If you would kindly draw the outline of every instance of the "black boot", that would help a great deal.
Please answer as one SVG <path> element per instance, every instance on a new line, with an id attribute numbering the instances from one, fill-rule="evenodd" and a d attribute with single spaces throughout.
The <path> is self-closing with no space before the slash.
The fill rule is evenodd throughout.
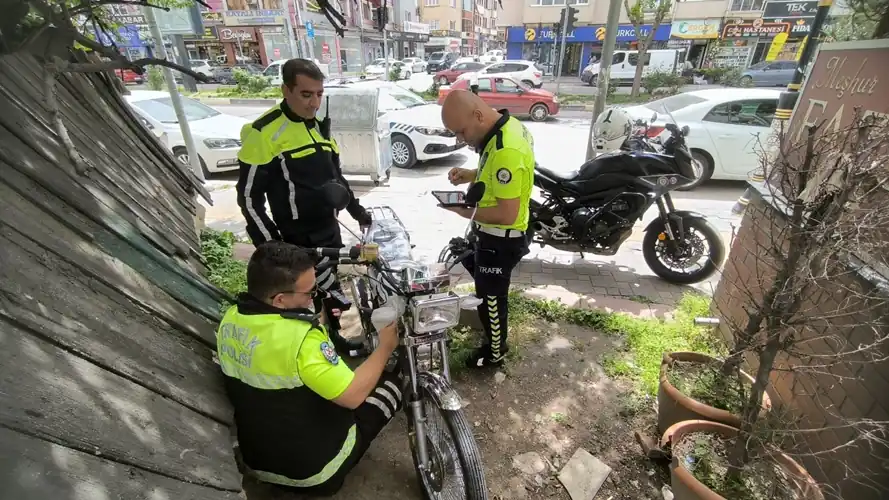
<path id="1" fill-rule="evenodd" d="M 508 296 L 484 296 L 481 303 L 477 309 L 479 316 L 484 328 L 487 340 L 483 346 L 475 351 L 467 361 L 466 365 L 470 368 L 495 367 L 501 366 L 509 349 L 507 345 L 508 332 L 507 328 L 508 312 Z"/>

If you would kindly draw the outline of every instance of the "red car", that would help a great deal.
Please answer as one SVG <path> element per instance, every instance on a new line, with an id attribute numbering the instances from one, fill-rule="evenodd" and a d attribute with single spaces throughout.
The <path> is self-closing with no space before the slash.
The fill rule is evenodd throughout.
<path id="1" fill-rule="evenodd" d="M 124 84 L 142 84 L 144 81 L 144 76 L 137 74 L 131 70 L 125 69 L 119 69 L 114 72 L 120 77 Z"/>
<path id="2" fill-rule="evenodd" d="M 550 116 L 558 114 L 559 110 L 558 97 L 549 91 L 541 89 L 534 89 L 507 77 L 482 76 L 478 78 L 478 94 L 487 104 L 496 109 L 506 109 L 513 115 L 526 115 L 535 121 L 544 121 Z M 469 90 L 470 81 L 462 78 L 449 87 L 439 89 L 438 103 L 442 104 L 449 91 L 456 89 Z"/>
<path id="3" fill-rule="evenodd" d="M 456 64 L 451 68 L 439 71 L 434 76 L 434 82 L 440 85 L 449 85 L 456 81 L 459 76 L 464 73 L 478 71 L 486 66 L 485 64 L 474 62 L 465 62 L 463 63 Z"/>

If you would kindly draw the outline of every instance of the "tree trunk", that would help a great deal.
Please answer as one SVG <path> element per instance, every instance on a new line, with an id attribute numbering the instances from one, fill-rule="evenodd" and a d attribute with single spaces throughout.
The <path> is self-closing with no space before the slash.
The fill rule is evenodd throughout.
<path id="1" fill-rule="evenodd" d="M 638 96 L 641 84 L 641 81 L 645 65 L 644 63 L 646 55 L 648 51 L 647 46 L 640 43 L 638 47 L 638 55 L 637 64 L 632 87 L 631 94 L 632 97 Z"/>
<path id="2" fill-rule="evenodd" d="M 877 39 L 889 37 L 889 8 L 883 14 L 878 23 L 872 37 L 875 39 Z"/>

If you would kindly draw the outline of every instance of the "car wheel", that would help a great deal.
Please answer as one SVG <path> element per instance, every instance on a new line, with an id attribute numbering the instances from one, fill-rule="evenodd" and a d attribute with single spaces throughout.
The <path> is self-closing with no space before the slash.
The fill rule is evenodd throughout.
<path id="1" fill-rule="evenodd" d="M 549 115 L 548 109 L 546 105 L 541 103 L 537 103 L 531 107 L 529 113 L 532 120 L 536 122 L 542 122 L 546 120 Z"/>
<path id="2" fill-rule="evenodd" d="M 410 79 L 412 75 L 413 74 L 409 71 L 408 70 L 405 74 L 405 79 Z"/>
<path id="3" fill-rule="evenodd" d="M 753 79 L 750 75 L 745 75 L 741 77 L 740 81 L 740 85 L 743 87 L 752 87 L 753 85 Z"/>
<path id="4" fill-rule="evenodd" d="M 392 160 L 394 165 L 399 168 L 408 169 L 412 168 L 417 162 L 415 149 L 412 143 L 408 137 L 401 134 L 399 134 L 392 137 L 391 146 Z"/>
<path id="5" fill-rule="evenodd" d="M 532 88 L 537 88 L 533 81 L 529 80 L 522 80 L 522 83 Z"/>
<path id="6" fill-rule="evenodd" d="M 177 147 L 173 149 L 173 152 L 175 159 L 185 166 L 191 171 L 191 166 L 189 156 L 186 148 L 182 147 Z M 203 158 L 199 158 L 203 175 L 205 180 L 207 180 L 210 178 L 211 174 L 207 167 Z"/>
<path id="7" fill-rule="evenodd" d="M 682 191 L 689 191 L 695 189 L 708 180 L 709 180 L 713 173 L 713 160 L 708 153 L 701 150 L 692 150 L 691 152 L 694 164 L 693 165 L 696 176 L 695 182 L 678 189 Z"/>
<path id="8" fill-rule="evenodd" d="M 593 87 L 597 86 L 598 76 L 599 75 L 596 74 L 592 75 L 589 81 L 589 86 Z"/>
<path id="9" fill-rule="evenodd" d="M 448 85 L 449 83 L 447 78 L 446 77 L 443 77 L 439 78 L 438 82 L 440 86 Z"/>

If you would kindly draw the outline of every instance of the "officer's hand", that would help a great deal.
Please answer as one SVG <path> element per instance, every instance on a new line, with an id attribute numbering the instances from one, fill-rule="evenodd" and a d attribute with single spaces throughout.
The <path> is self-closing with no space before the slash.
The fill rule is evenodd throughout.
<path id="1" fill-rule="evenodd" d="M 449 171 L 448 176 L 450 182 L 455 186 L 472 182 L 474 180 L 476 173 L 474 170 L 457 167 L 454 167 Z"/>
<path id="2" fill-rule="evenodd" d="M 397 321 L 393 321 L 390 325 L 385 326 L 378 331 L 379 336 L 380 348 L 382 348 L 389 352 L 393 352 L 397 348 L 399 341 L 397 329 Z"/>
<path id="3" fill-rule="evenodd" d="M 365 228 L 370 226 L 372 222 L 372 217 L 370 213 L 365 209 L 361 208 L 361 213 L 357 215 L 354 219 L 358 222 L 359 226 L 362 230 Z"/>

